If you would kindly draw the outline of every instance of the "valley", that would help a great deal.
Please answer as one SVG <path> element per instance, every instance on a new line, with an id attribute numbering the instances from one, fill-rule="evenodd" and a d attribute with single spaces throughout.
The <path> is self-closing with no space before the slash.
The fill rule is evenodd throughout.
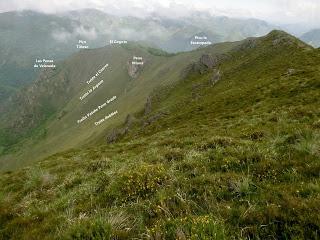
<path id="1" fill-rule="evenodd" d="M 0 237 L 10 236 L 14 239 L 46 238 L 53 239 L 98 239 L 102 237 L 122 239 L 142 238 L 151 239 L 174 239 L 178 238 L 205 239 L 257 239 L 286 238 L 317 239 L 319 227 L 318 205 L 319 201 L 319 70 L 320 54 L 318 50 L 281 31 L 273 31 L 266 36 L 233 43 L 225 43 L 171 56 L 155 55 L 148 49 L 135 44 L 87 51 L 76 54 L 64 64 L 69 67 L 59 72 L 53 79 L 61 79 L 61 73 L 65 75 L 77 90 L 68 90 L 73 96 L 56 106 L 56 112 L 44 122 L 48 134 L 35 144 L 28 140 L 20 153 L 24 160 L 33 153 L 46 158 L 18 171 L 3 173 L 1 180 L 1 194 L 0 217 L 2 228 Z M 106 62 L 108 56 L 118 56 L 100 76 L 106 82 L 97 93 L 88 97 L 85 104 L 79 104 L 79 89 L 88 86 L 86 82 L 96 71 L 97 65 L 85 66 L 72 73 L 72 67 L 91 57 L 87 63 Z M 86 113 L 95 107 L 98 101 L 116 95 L 117 99 L 86 121 L 76 124 L 80 112 Z M 133 56 L 142 56 L 146 63 L 134 79 L 129 76 L 126 63 Z M 106 116 L 111 117 L 94 128 L 93 122 Z M 61 119 L 53 117 L 62 111 Z M 109 114 L 116 109 L 117 113 L 113 117 Z"/>
<path id="2" fill-rule="evenodd" d="M 187 0 L 183 2 L 170 1 L 99 1 L 43 1 L 37 2 L 17 0 L 0 5 L 0 240 L 119 240 L 123 239 L 168 240 L 244 240 L 305 239 L 316 240 L 320 238 L 320 54 L 318 37 L 320 5 L 312 0 L 298 1 L 222 1 Z"/>

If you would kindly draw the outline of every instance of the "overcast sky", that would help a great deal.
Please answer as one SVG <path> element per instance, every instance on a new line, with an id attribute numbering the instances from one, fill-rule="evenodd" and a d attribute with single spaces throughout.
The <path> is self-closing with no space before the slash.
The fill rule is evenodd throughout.
<path id="1" fill-rule="evenodd" d="M 145 16 L 153 12 L 157 12 L 164 15 L 175 16 L 185 15 L 194 10 L 207 11 L 216 15 L 223 15 L 233 17 L 255 18 L 265 20 L 272 23 L 279 24 L 288 24 L 301 23 L 306 24 L 310 27 L 320 27 L 320 0 L 0 0 L 0 12 L 29 9 L 51 13 L 84 8 L 94 8 L 117 14 L 124 15 Z"/>

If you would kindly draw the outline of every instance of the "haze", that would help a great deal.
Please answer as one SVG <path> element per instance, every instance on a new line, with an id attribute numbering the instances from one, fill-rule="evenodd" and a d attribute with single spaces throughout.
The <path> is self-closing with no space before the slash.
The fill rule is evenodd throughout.
<path id="1" fill-rule="evenodd" d="M 14 11 L 19 10 L 34 10 L 42 12 L 51 13 L 88 8 L 95 8 L 110 13 L 120 15 L 131 15 L 140 17 L 144 17 L 154 13 L 170 17 L 178 17 L 185 16 L 195 11 L 206 11 L 213 15 L 221 15 L 240 18 L 255 18 L 268 21 L 273 24 L 284 25 L 288 25 L 297 24 L 302 25 L 306 28 L 311 28 L 320 27 L 320 0 L 262 0 L 258 1 L 254 0 L 223 0 L 225 1 L 202 0 L 112 0 L 107 1 L 101 0 L 44 0 L 40 1 L 30 0 L 0 0 L 0 12 Z"/>

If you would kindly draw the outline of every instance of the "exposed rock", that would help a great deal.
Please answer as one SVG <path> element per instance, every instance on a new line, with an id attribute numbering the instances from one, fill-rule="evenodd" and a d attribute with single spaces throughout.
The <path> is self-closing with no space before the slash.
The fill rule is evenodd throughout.
<path id="1" fill-rule="evenodd" d="M 108 134 L 106 138 L 107 142 L 108 143 L 112 143 L 114 142 L 122 135 L 119 129 L 112 129 Z"/>
<path id="2" fill-rule="evenodd" d="M 127 63 L 128 74 L 130 77 L 134 79 L 138 77 L 143 67 L 143 65 L 137 65 L 133 64 L 130 62 Z"/>
<path id="3" fill-rule="evenodd" d="M 205 55 L 202 55 L 200 59 L 200 63 L 201 63 L 207 67 L 211 69 L 212 68 L 216 67 L 217 66 L 217 62 L 218 62 L 216 57 L 213 57 L 207 54 L 203 54 Z"/>
<path id="4" fill-rule="evenodd" d="M 132 114 L 128 114 L 125 121 L 124 125 L 125 125 L 121 132 L 124 134 L 127 134 L 136 120 L 136 119 Z"/>
<path id="5" fill-rule="evenodd" d="M 208 67 L 203 64 L 199 61 L 191 64 L 183 71 L 182 78 L 184 78 L 188 77 L 191 73 L 198 73 L 203 74 L 207 72 L 208 72 Z"/>
<path id="6" fill-rule="evenodd" d="M 134 121 L 135 118 L 134 117 L 132 114 L 128 114 L 125 120 L 125 126 L 129 126 L 130 127 Z"/>
<path id="7" fill-rule="evenodd" d="M 288 69 L 286 73 L 286 75 L 290 76 L 294 74 L 296 71 L 295 69 Z"/>
<path id="8" fill-rule="evenodd" d="M 205 65 L 203 64 L 199 61 L 200 62 L 195 63 L 194 66 L 194 70 L 192 71 L 200 73 L 201 75 L 207 73 L 209 68 Z"/>
<path id="9" fill-rule="evenodd" d="M 106 136 L 107 143 L 112 143 L 116 141 L 121 137 L 128 133 L 130 130 L 133 124 L 138 121 L 132 114 L 128 114 L 126 118 L 124 123 L 124 127 L 120 128 L 115 128 L 111 130 L 110 131 L 107 135 L 107 138 Z"/>
<path id="10" fill-rule="evenodd" d="M 244 50 L 251 49 L 255 48 L 257 44 L 257 40 L 254 38 L 249 38 L 245 40 L 244 39 L 243 43 L 236 47 L 235 46 L 235 50 Z"/>
<path id="11" fill-rule="evenodd" d="M 192 71 L 193 73 L 195 66 L 194 68 L 195 63 L 191 63 L 189 64 L 184 68 L 182 70 L 180 74 L 180 78 L 182 79 L 186 79 L 189 75 Z"/>
<path id="12" fill-rule="evenodd" d="M 273 46 L 286 45 L 291 45 L 295 43 L 293 42 L 297 42 L 295 38 L 292 36 L 282 31 L 275 30 L 271 32 L 266 36 L 269 37 L 273 40 L 272 41 Z"/>
<path id="13" fill-rule="evenodd" d="M 289 39 L 286 38 L 279 38 L 272 41 L 274 47 L 275 46 L 283 44 L 290 44 L 293 42 L 287 40 Z"/>
<path id="14" fill-rule="evenodd" d="M 221 74 L 220 70 L 216 70 L 218 71 L 215 71 L 210 80 L 210 85 L 212 86 L 216 83 L 221 79 Z"/>
<path id="15" fill-rule="evenodd" d="M 204 74 L 209 72 L 208 70 L 212 69 L 216 69 L 220 63 L 231 58 L 231 56 L 226 54 L 221 54 L 213 57 L 207 54 L 205 54 L 198 60 L 200 61 L 189 64 L 186 68 L 184 68 L 181 73 L 181 78 L 184 79 L 188 77 L 191 73 L 197 73 Z"/>
<path id="16" fill-rule="evenodd" d="M 129 114 L 128 114 L 125 120 L 124 125 L 122 128 L 115 128 L 109 131 L 106 137 L 106 140 L 108 144 L 114 143 L 115 142 L 128 133 L 132 127 L 133 124 L 136 123 L 141 124 L 141 120 L 135 118 L 133 115 Z M 146 119 L 142 122 L 142 128 L 146 127 L 146 126 L 151 124 L 156 121 L 162 117 L 167 115 L 166 113 L 160 112 Z"/>
<path id="17" fill-rule="evenodd" d="M 145 105 L 144 112 L 145 115 L 147 115 L 151 112 L 152 102 L 150 95 L 147 99 L 147 101 Z"/>

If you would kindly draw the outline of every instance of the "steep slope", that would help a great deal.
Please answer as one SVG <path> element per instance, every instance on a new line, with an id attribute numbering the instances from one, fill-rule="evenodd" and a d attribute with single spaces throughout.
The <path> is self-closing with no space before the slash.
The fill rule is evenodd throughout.
<path id="1" fill-rule="evenodd" d="M 5 239 L 137 239 L 318 239 L 320 230 L 318 207 L 320 203 L 319 176 L 320 170 L 319 159 L 320 155 L 319 136 L 320 52 L 282 32 L 275 31 L 262 38 L 250 39 L 235 46 L 215 64 L 211 64 L 211 47 L 202 50 L 209 55 L 196 59 L 188 67 L 183 79 L 154 91 L 148 101 L 146 109 L 131 116 L 128 131 L 113 144 L 102 144 L 92 147 L 77 149 L 54 155 L 28 168 L 3 174 L 0 179 L 0 236 Z"/>
<path id="2" fill-rule="evenodd" d="M 10 12 L 0 13 L 0 104 L 7 99 L 18 89 L 27 85 L 36 77 L 38 70 L 33 67 L 35 63 L 36 59 L 50 59 L 57 61 L 62 59 L 74 52 L 78 51 L 76 45 L 79 39 L 87 40 L 93 30 L 89 27 L 83 25 L 78 22 L 71 20 L 67 18 L 54 15 L 38 13 L 31 11 L 24 11 L 20 12 Z M 90 42 L 90 46 L 95 47 L 94 42 Z"/>
<path id="3" fill-rule="evenodd" d="M 125 17 L 114 16 L 94 9 L 86 9 L 58 14 L 46 14 L 30 11 L 0 13 L 0 105 L 18 90 L 27 85 L 35 79 L 38 73 L 37 69 L 33 68 L 36 59 L 48 59 L 56 61 L 61 60 L 73 53 L 78 51 L 77 45 L 80 41 L 87 41 L 83 45 L 89 48 L 102 47 L 114 40 L 140 41 L 150 46 L 164 49 L 171 52 L 187 51 L 197 48 L 202 45 L 189 44 L 194 36 L 207 37 L 211 43 L 240 40 L 247 37 L 260 36 L 265 34 L 272 29 L 271 25 L 255 19 L 241 20 L 224 17 L 215 17 L 201 13 L 195 14 L 187 18 L 180 20 L 174 18 L 170 19 L 162 16 L 152 16 L 147 18 Z"/>
<path id="4" fill-rule="evenodd" d="M 301 39 L 307 43 L 315 47 L 320 47 L 320 29 L 315 29 L 313 30 L 312 30 L 306 33 L 301 36 Z"/>
<path id="5" fill-rule="evenodd" d="M 133 43 L 122 45 L 113 45 L 98 49 L 85 50 L 58 64 L 56 70 L 44 71 L 35 83 L 20 92 L 0 110 L 0 142 L 5 155 L 1 157 L 1 169 L 8 168 L 15 166 L 19 166 L 33 160 L 85 143 L 104 133 L 113 125 L 123 121 L 127 115 L 142 108 L 149 94 L 155 87 L 172 83 L 180 79 L 185 68 L 195 59 L 199 58 L 206 50 L 202 49 L 192 52 L 171 55 L 155 49 L 145 48 Z M 208 48 L 213 55 L 221 55 L 241 43 L 233 43 L 219 44 Z M 95 112 L 82 122 L 81 117 L 89 114 L 114 96 L 116 100 Z M 117 110 L 117 116 L 113 117 L 103 124 L 95 124 L 98 120 Z M 104 67 L 106 66 L 98 77 L 90 81 L 95 74 Z M 85 93 L 91 88 L 96 88 L 86 97 Z M 133 65 L 132 62 L 143 62 L 143 65 Z M 134 57 L 138 58 L 143 60 L 134 60 Z M 79 97 L 85 97 L 82 101 Z"/>

